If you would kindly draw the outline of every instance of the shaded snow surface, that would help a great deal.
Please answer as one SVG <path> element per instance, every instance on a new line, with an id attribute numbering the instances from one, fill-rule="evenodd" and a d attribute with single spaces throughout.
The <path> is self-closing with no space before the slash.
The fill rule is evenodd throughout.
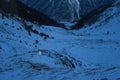
<path id="1" fill-rule="evenodd" d="M 103 13 L 102 13 L 100 18 L 95 24 L 89 25 L 79 30 L 75 30 L 73 31 L 69 30 L 65 30 L 61 28 L 57 28 L 50 26 L 39 25 L 31 23 L 22 19 L 18 17 L 8 17 L 10 18 L 5 17 L 2 20 L 2 14 L 0 14 L 0 80 L 120 80 L 120 7 L 119 2 L 108 9 Z"/>

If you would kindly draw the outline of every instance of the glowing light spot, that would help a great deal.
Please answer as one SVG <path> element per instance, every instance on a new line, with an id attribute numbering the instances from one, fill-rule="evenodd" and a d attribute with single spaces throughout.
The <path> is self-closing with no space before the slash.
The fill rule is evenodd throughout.
<path id="1" fill-rule="evenodd" d="M 42 51 L 39 51 L 38 54 L 41 55 L 42 55 Z"/>

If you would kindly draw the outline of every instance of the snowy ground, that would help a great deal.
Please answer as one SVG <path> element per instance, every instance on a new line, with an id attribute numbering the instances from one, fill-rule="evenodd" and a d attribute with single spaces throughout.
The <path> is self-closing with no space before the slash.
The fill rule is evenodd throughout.
<path id="1" fill-rule="evenodd" d="M 117 2 L 115 5 L 104 12 L 96 23 L 90 26 L 91 25 L 86 25 L 86 28 L 83 28 L 79 30 L 75 30 L 73 31 L 69 30 L 65 30 L 61 28 L 39 25 L 24 21 L 20 18 L 16 17 L 8 17 L 10 18 L 5 17 L 2 20 L 2 16 L 0 13 L 0 80 L 120 80 L 120 26 L 120 12 L 119 8 L 120 6 Z"/>

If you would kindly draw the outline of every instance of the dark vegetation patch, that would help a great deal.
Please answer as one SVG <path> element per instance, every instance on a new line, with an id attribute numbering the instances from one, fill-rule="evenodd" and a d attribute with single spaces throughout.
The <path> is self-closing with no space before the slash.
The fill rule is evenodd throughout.
<path id="1" fill-rule="evenodd" d="M 22 40 L 20 40 L 20 43 L 22 43 Z"/>
<path id="2" fill-rule="evenodd" d="M 43 64 L 30 62 L 31 61 L 20 61 L 24 64 L 26 64 L 30 65 L 30 66 L 32 69 L 40 71 L 41 70 L 46 70 L 47 71 L 53 69 L 48 66 Z"/>
<path id="3" fill-rule="evenodd" d="M 40 50 L 43 54 L 51 58 L 57 59 L 54 61 L 58 61 L 54 63 L 57 65 L 57 64 L 61 64 L 66 67 L 73 69 L 75 69 L 77 65 L 78 66 L 81 67 L 82 66 L 82 62 L 78 60 L 77 60 L 73 57 L 72 57 L 69 55 L 64 55 L 57 52 L 51 52 L 47 50 Z"/>
<path id="4" fill-rule="evenodd" d="M 17 28 L 17 30 L 22 30 L 21 26 L 20 28 Z"/>
<path id="5" fill-rule="evenodd" d="M 35 40 L 35 43 L 38 44 L 40 42 L 37 40 Z"/>
<path id="6" fill-rule="evenodd" d="M 10 26 L 13 28 L 14 28 L 14 26 Z"/>
<path id="7" fill-rule="evenodd" d="M 110 80 L 107 78 L 101 78 L 103 79 L 99 79 L 102 80 Z"/>
<path id="8" fill-rule="evenodd" d="M 50 37 L 50 36 L 42 32 L 38 32 L 37 30 L 32 29 L 33 27 L 33 25 L 27 25 L 25 21 L 23 19 L 22 24 L 23 22 L 23 26 L 28 33 L 29 36 L 31 36 L 31 32 L 40 36 L 44 38 L 44 40 L 49 39 L 47 38 L 54 39 L 54 37 Z"/>
<path id="9" fill-rule="evenodd" d="M 118 80 L 120 80 L 120 78 L 115 79 Z"/>
<path id="10" fill-rule="evenodd" d="M 111 33 L 109 31 L 105 33 L 108 35 Z"/>
<path id="11" fill-rule="evenodd" d="M 2 49 L 1 45 L 0 47 L 0 51 Z"/>
<path id="12" fill-rule="evenodd" d="M 45 40 L 48 38 L 50 38 L 50 36 L 46 34 L 41 32 L 40 35 L 40 36 L 44 37 L 44 41 Z"/>
<path id="13" fill-rule="evenodd" d="M 0 72 L 6 72 L 14 69 L 11 68 L 7 69 L 1 69 L 0 67 Z"/>
<path id="14" fill-rule="evenodd" d="M 109 71 L 117 69 L 117 67 L 112 67 L 107 69 L 104 71 Z"/>
<path id="15" fill-rule="evenodd" d="M 4 23 L 4 25 L 8 26 L 9 24 L 8 23 Z"/>

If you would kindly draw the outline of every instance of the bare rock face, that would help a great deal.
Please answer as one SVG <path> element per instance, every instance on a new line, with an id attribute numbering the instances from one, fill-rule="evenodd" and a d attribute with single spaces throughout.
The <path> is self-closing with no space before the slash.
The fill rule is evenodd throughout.
<path id="1" fill-rule="evenodd" d="M 115 0 L 19 0 L 31 7 L 47 15 L 53 19 L 59 22 L 70 22 L 78 20 L 82 17 L 86 15 L 91 11 L 95 9 L 100 8 L 100 7 L 110 3 L 114 1 Z"/>

